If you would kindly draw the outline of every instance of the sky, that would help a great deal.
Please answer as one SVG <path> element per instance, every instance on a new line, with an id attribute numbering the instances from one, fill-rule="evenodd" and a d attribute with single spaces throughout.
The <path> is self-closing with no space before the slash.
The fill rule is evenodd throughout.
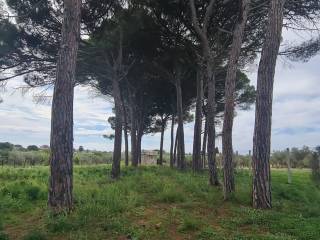
<path id="1" fill-rule="evenodd" d="M 301 147 L 305 145 L 312 147 L 320 145 L 320 93 L 319 89 L 320 77 L 320 56 L 316 56 L 306 63 L 296 62 L 291 62 L 279 56 L 275 76 L 272 131 L 272 150 L 280 150 L 289 147 Z M 23 84 L 22 78 L 17 78 L 7 82 L 5 88 L 0 89 L 0 96 L 4 101 L 0 105 L 0 142 L 10 142 L 24 146 L 33 145 L 49 145 L 50 131 L 51 102 L 47 102 L 39 104 L 35 103 L 34 98 L 39 93 L 40 89 L 34 89 L 22 94 L 21 88 Z M 93 90 L 87 87 L 76 87 L 75 91 L 74 112 L 74 144 L 75 148 L 82 146 L 87 149 L 109 151 L 113 150 L 113 141 L 103 139 L 103 135 L 113 133 L 107 121 L 108 117 L 113 115 L 112 110 L 113 103 L 98 94 Z M 247 153 L 252 147 L 252 141 L 255 111 L 254 106 L 248 111 L 238 111 L 234 123 L 233 139 L 234 149 L 240 153 Z M 142 144 L 142 149 L 159 149 L 160 139 L 160 134 L 144 136 Z M 193 123 L 185 124 L 185 136 L 186 152 L 192 152 L 193 132 Z M 298 42 L 304 40 L 305 36 L 297 35 L 290 31 L 284 31 L 283 44 L 294 41 Z M 258 61 L 249 67 L 248 74 L 252 85 L 256 86 Z M 165 134 L 164 147 L 166 151 L 170 149 L 170 131 L 166 130 Z M 217 139 L 217 145 L 221 150 L 221 139 Z M 48 89 L 45 95 L 52 95 L 52 89 Z"/>

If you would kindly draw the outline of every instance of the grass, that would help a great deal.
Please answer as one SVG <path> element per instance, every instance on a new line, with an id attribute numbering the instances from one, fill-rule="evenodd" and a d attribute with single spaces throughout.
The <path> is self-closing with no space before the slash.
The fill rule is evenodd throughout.
<path id="1" fill-rule="evenodd" d="M 222 189 L 208 186 L 207 171 L 202 174 L 184 173 L 164 167 L 142 167 L 137 169 L 129 168 L 123 169 L 121 179 L 115 182 L 110 180 L 110 165 L 100 165 L 96 166 L 76 166 L 74 170 L 74 188 L 75 210 L 69 215 L 52 216 L 47 210 L 47 197 L 48 167 L 36 167 L 24 169 L 4 167 L 0 169 L 0 240 L 13 240 L 89 239 L 203 239 L 295 239 L 316 240 L 320 239 L 320 190 L 310 179 L 310 173 L 306 170 L 293 170 L 293 183 L 288 186 L 286 171 L 282 170 L 272 170 L 273 209 L 265 211 L 255 210 L 250 207 L 251 178 L 247 170 L 237 171 L 236 178 L 237 190 L 230 202 L 224 202 L 222 198 Z"/>

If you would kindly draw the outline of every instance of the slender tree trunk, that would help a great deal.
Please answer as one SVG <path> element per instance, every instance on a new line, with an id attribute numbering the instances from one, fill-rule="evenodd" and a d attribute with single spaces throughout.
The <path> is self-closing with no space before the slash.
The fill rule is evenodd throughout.
<path id="1" fill-rule="evenodd" d="M 217 168 L 216 163 L 216 158 L 215 139 L 216 135 L 215 130 L 215 95 L 215 77 L 213 71 L 213 61 L 210 53 L 206 56 L 207 62 L 207 70 L 208 88 L 207 117 L 208 137 L 207 150 L 208 154 L 209 176 L 209 181 L 210 185 L 214 185 L 216 186 L 220 185 L 218 178 Z M 207 52 L 208 50 L 204 51 Z"/>
<path id="2" fill-rule="evenodd" d="M 129 94 L 130 98 L 130 107 L 131 133 L 131 162 L 132 166 L 136 167 L 138 166 L 137 147 L 137 129 L 136 112 L 134 100 L 135 96 L 131 93 Z"/>
<path id="3" fill-rule="evenodd" d="M 292 179 L 291 164 L 290 150 L 288 147 L 287 149 L 287 161 L 288 177 L 288 184 L 291 184 L 292 183 Z"/>
<path id="4" fill-rule="evenodd" d="M 56 78 L 54 89 L 52 106 L 51 129 L 50 148 L 51 146 L 50 167 L 48 205 L 50 209 L 57 213 L 64 211 L 71 211 L 73 207 L 73 145 L 73 103 L 76 65 L 78 46 L 80 35 L 80 16 L 81 0 L 64 0 L 64 6 L 62 30 L 62 34 L 58 59 L 57 63 Z"/>
<path id="5" fill-rule="evenodd" d="M 161 130 L 160 145 L 160 150 L 159 165 L 163 165 L 163 147 L 164 137 L 165 125 L 165 121 L 166 121 L 162 116 L 161 118 Z"/>
<path id="6" fill-rule="evenodd" d="M 193 170 L 194 172 L 200 171 L 201 167 L 201 141 L 202 121 L 202 112 L 203 92 L 203 79 L 199 70 L 197 74 L 197 93 L 196 106 L 195 121 L 194 130 L 193 151 L 193 158 L 192 162 Z"/>
<path id="7" fill-rule="evenodd" d="M 178 163 L 177 164 L 178 160 L 177 153 L 178 143 L 179 129 L 179 125 L 177 128 L 175 139 L 174 150 L 173 161 L 175 166 L 176 165 L 177 167 Z"/>
<path id="8" fill-rule="evenodd" d="M 207 134 L 208 136 L 207 131 L 208 127 L 207 126 L 207 120 L 205 117 L 205 124 L 203 136 L 202 151 L 202 165 L 204 169 L 206 166 L 206 157 L 207 141 Z"/>
<path id="9" fill-rule="evenodd" d="M 171 136 L 170 151 L 170 167 L 173 168 L 174 164 L 174 132 L 175 118 L 173 113 L 172 117 L 171 128 Z"/>
<path id="10" fill-rule="evenodd" d="M 253 190 L 252 192 L 253 208 L 271 208 L 271 190 L 270 167 L 270 154 L 271 132 L 272 110 L 273 85 L 275 72 L 276 62 L 281 40 L 283 21 L 284 0 L 271 0 L 268 23 L 266 31 L 266 38 L 263 46 L 259 65 L 257 83 L 256 111 L 255 116 L 255 122 L 253 144 Z"/>
<path id="11" fill-rule="evenodd" d="M 228 199 L 230 194 L 235 190 L 233 160 L 232 130 L 233 126 L 234 114 L 234 103 L 235 105 L 234 97 L 236 82 L 237 71 L 238 67 L 238 63 L 240 55 L 247 18 L 249 10 L 250 0 L 242 0 L 241 6 L 241 10 L 239 14 L 239 18 L 234 30 L 233 35 L 233 40 L 230 52 L 229 57 L 226 80 L 225 83 L 225 108 L 224 113 L 223 132 L 222 139 L 223 161 L 224 180 L 223 184 L 224 194 L 224 200 Z"/>
<path id="12" fill-rule="evenodd" d="M 124 131 L 125 149 L 125 166 L 129 166 L 129 150 L 128 133 L 128 125 L 127 118 L 126 114 L 128 113 L 124 112 L 124 127 L 123 131 Z"/>
<path id="13" fill-rule="evenodd" d="M 185 153 L 184 136 L 183 117 L 182 95 L 181 82 L 180 76 L 177 76 L 176 81 L 177 101 L 178 122 L 179 131 L 178 138 L 178 169 L 182 170 L 183 169 L 185 168 Z"/>
<path id="14" fill-rule="evenodd" d="M 139 129 L 137 139 L 137 153 L 138 163 L 141 164 L 141 149 L 142 151 L 141 146 L 143 134 Z"/>
<path id="15" fill-rule="evenodd" d="M 114 77 L 113 82 L 113 93 L 115 105 L 115 133 L 114 142 L 113 159 L 111 175 L 111 178 L 116 179 L 120 177 L 120 169 L 121 155 L 122 135 L 122 114 L 121 116 L 122 110 L 122 105 L 120 88 L 119 83 L 117 77 Z"/>
<path id="16" fill-rule="evenodd" d="M 125 166 L 128 166 L 129 164 L 129 151 L 128 134 L 128 121 L 126 108 L 125 103 L 123 97 L 123 96 L 121 93 L 122 108 L 123 124 L 123 128 L 125 144 Z"/>

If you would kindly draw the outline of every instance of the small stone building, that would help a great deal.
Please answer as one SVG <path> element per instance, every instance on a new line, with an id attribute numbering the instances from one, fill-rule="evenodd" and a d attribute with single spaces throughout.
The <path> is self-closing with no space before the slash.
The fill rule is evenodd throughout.
<path id="1" fill-rule="evenodd" d="M 157 164 L 158 152 L 156 151 L 146 150 L 142 150 L 141 157 L 141 165 L 155 165 Z"/>

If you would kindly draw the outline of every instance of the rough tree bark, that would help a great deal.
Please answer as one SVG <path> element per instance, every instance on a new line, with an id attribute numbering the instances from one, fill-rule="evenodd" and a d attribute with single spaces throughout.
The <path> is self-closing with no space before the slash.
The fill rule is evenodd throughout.
<path id="1" fill-rule="evenodd" d="M 198 70 L 197 77 L 197 91 L 196 106 L 195 121 L 194 130 L 193 151 L 193 157 L 192 161 L 193 171 L 197 172 L 201 170 L 201 141 L 202 121 L 202 112 L 203 92 L 203 80 L 201 75 L 200 70 Z"/>
<path id="2" fill-rule="evenodd" d="M 239 58 L 240 56 L 242 43 L 249 10 L 250 0 L 240 0 L 240 10 L 238 18 L 233 34 L 233 39 L 231 48 L 229 56 L 226 79 L 225 84 L 225 104 L 224 115 L 223 128 L 222 141 L 223 161 L 224 183 L 223 181 L 224 199 L 228 199 L 230 194 L 234 191 L 235 187 L 234 179 L 233 158 L 232 133 L 233 124 L 234 116 L 234 108 L 235 102 L 234 97 L 236 82 L 236 78 Z"/>
<path id="3" fill-rule="evenodd" d="M 64 211 L 70 212 L 73 207 L 73 118 L 73 104 L 75 77 L 76 63 L 80 34 L 80 16 L 81 0 L 64 0 L 64 4 L 62 32 L 60 47 L 57 64 L 56 77 L 54 88 L 52 107 L 50 145 L 51 149 L 50 162 L 49 193 L 48 194 L 48 207 L 56 213 Z"/>
<path id="4" fill-rule="evenodd" d="M 272 115 L 272 107 L 273 87 L 276 63 L 277 57 L 279 50 L 281 40 L 283 21 L 283 13 L 285 0 L 271 0 L 269 14 L 269 18 L 267 26 L 265 42 L 263 46 L 259 65 L 257 81 L 256 111 L 255 116 L 255 122 L 253 144 L 253 157 L 252 161 L 253 167 L 253 184 L 252 199 L 254 208 L 260 208 L 264 209 L 272 207 L 271 198 L 270 160 L 271 127 Z"/>
<path id="5" fill-rule="evenodd" d="M 177 165 L 178 169 L 183 170 L 185 167 L 185 152 L 184 135 L 183 116 L 183 110 L 182 97 L 181 80 L 181 76 L 179 73 L 176 77 L 176 82 L 177 102 L 177 108 L 178 124 L 179 132 L 178 130 L 177 151 L 177 156 L 178 154 L 177 161 Z"/>
<path id="6" fill-rule="evenodd" d="M 174 166 L 174 133 L 175 117 L 173 113 L 171 121 L 171 136 L 170 151 L 170 167 L 173 168 Z"/>
<path id="7" fill-rule="evenodd" d="M 216 166 L 215 151 L 215 116 L 216 112 L 215 101 L 215 85 L 214 66 L 214 62 L 213 55 L 210 48 L 210 44 L 207 31 L 209 23 L 213 13 L 213 7 L 215 3 L 215 0 L 211 0 L 209 4 L 206 9 L 204 17 L 202 26 L 201 27 L 198 19 L 195 5 L 194 0 L 189 0 L 192 16 L 192 23 L 201 43 L 203 59 L 206 68 L 205 75 L 208 87 L 207 115 L 208 131 L 208 141 L 207 150 L 208 154 L 209 174 L 209 183 L 212 185 L 219 185 L 219 184 Z"/>

